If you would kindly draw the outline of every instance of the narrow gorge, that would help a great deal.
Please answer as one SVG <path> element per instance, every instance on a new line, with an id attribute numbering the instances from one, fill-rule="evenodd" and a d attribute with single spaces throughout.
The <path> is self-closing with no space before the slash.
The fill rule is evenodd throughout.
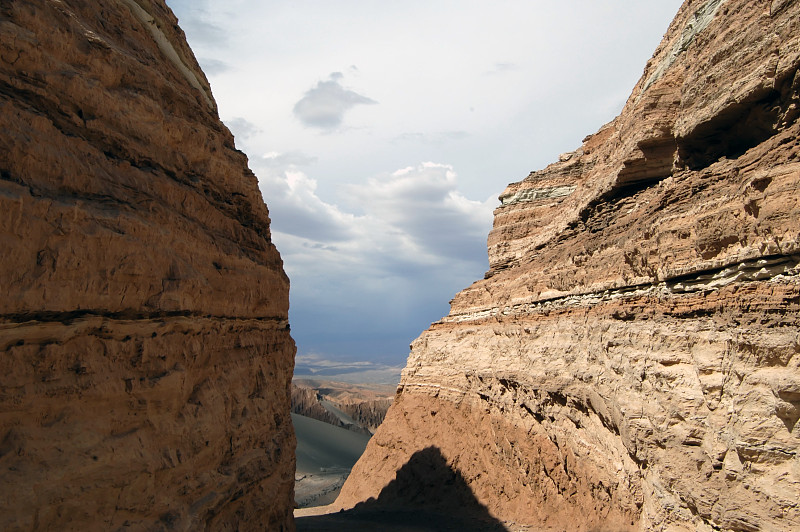
<path id="1" fill-rule="evenodd" d="M 270 220 L 255 178 L 227 128 L 220 122 L 210 88 L 171 11 L 161 0 L 92 1 L 4 0 L 0 8 L 0 337 L 0 530 L 293 530 L 294 435 L 289 412 L 294 346 L 288 327 L 289 282 L 270 236 Z"/>
<path id="2" fill-rule="evenodd" d="M 452 512 L 453 501 L 442 495 L 456 473 L 490 514 L 508 525 L 548 530 L 794 530 L 800 527 L 800 255 L 800 5 L 792 1 L 691 0 L 685 1 L 619 116 L 553 164 L 508 187 L 501 195 L 488 242 L 490 271 L 452 300 L 450 313 L 414 340 L 395 402 L 345 485 L 336 507 L 364 507 L 392 492 L 392 505 Z M 395 489 L 401 471 L 423 453 L 436 452 L 447 465 L 440 479 L 428 478 L 418 491 Z"/>
<path id="3" fill-rule="evenodd" d="M 414 340 L 395 398 L 329 512 L 343 520 L 359 511 L 432 527 L 431 515 L 455 529 L 579 531 L 800 530 L 800 4 L 797 0 L 685 0 L 618 117 L 584 139 L 581 147 L 502 191 L 488 242 L 489 272 L 453 298 L 449 313 Z M 288 323 L 289 281 L 271 237 L 269 213 L 247 161 L 219 116 L 211 89 L 172 12 L 162 0 L 5 0 L 0 6 L 0 500 L 0 530 L 312 530 L 293 518 L 297 442 L 290 415 L 295 348 Z M 373 431 L 390 400 L 344 401 L 335 408 Z M 294 407 L 310 410 L 331 398 L 300 391 Z"/>

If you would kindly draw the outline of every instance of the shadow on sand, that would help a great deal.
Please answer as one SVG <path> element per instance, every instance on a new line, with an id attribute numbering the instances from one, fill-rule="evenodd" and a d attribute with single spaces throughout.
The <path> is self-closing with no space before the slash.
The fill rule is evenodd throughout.
<path id="1" fill-rule="evenodd" d="M 353 509 L 331 514 L 296 518 L 297 532 L 316 531 L 363 531 L 370 530 L 416 532 L 439 531 L 489 531 L 503 532 L 507 530 L 476 498 L 460 473 L 449 466 L 438 448 L 432 446 L 416 452 L 404 466 L 397 471 L 395 479 L 382 490 L 377 499 L 371 498 L 356 505 Z"/>

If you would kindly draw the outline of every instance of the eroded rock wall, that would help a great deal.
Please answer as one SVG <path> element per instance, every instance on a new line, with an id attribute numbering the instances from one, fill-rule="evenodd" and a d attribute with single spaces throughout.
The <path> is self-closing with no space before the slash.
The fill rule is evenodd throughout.
<path id="1" fill-rule="evenodd" d="M 435 445 L 491 512 L 503 521 L 556 530 L 794 530 L 800 527 L 800 257 L 800 3 L 791 1 L 691 0 L 684 3 L 620 115 L 551 166 L 509 186 L 501 196 L 489 242 L 490 272 L 453 299 L 450 313 L 414 341 L 395 403 L 342 490 L 338 504 L 344 508 L 378 494 L 417 450 Z"/>
<path id="2" fill-rule="evenodd" d="M 270 238 L 268 213 L 244 155 L 235 149 L 232 135 L 219 120 L 210 88 L 170 10 L 159 0 L 81 2 L 70 0 L 9 0 L 0 4 L 0 409 L 0 529 L 7 530 L 266 530 L 293 530 L 294 435 L 288 410 L 294 348 L 287 324 L 289 282 Z"/>

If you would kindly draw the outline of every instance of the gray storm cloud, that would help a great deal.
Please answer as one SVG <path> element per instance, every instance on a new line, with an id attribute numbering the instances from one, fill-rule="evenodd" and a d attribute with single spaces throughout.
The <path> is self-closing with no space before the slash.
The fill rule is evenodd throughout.
<path id="1" fill-rule="evenodd" d="M 295 105 L 293 109 L 294 115 L 306 126 L 329 130 L 337 128 L 342 124 L 345 113 L 357 105 L 366 104 L 376 104 L 376 101 L 341 86 L 340 81 L 343 76 L 339 71 L 331 74 L 329 80 L 318 82 L 316 86 L 308 91 Z"/>

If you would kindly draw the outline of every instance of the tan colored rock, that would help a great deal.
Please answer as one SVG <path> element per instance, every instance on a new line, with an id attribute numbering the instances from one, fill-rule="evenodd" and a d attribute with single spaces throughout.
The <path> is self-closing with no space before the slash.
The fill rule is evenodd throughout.
<path id="1" fill-rule="evenodd" d="M 288 411 L 294 349 L 287 322 L 289 283 L 270 238 L 268 213 L 244 155 L 235 149 L 232 135 L 219 120 L 210 88 L 169 8 L 160 0 L 80 2 L 69 0 L 9 0 L 0 5 L 0 295 L 0 530 L 292 530 L 294 436 Z"/>
<path id="2" fill-rule="evenodd" d="M 795 530 L 800 528 L 800 393 L 800 110 L 800 5 L 796 2 L 753 2 L 745 0 L 685 1 L 619 117 L 586 139 L 580 148 L 503 191 L 489 238 L 490 272 L 453 299 L 450 313 L 414 341 L 396 401 L 342 490 L 337 506 L 346 508 L 380 493 L 413 454 L 432 445 L 465 478 L 479 501 L 506 524 L 554 530 Z"/>

